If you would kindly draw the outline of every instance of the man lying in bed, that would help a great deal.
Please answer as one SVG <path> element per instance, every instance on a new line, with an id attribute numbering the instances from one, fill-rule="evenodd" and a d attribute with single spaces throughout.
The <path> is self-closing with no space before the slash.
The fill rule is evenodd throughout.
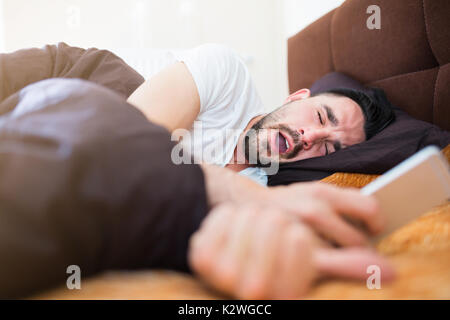
<path id="1" fill-rule="evenodd" d="M 66 270 L 70 264 L 81 267 L 82 280 L 99 272 L 113 269 L 166 268 L 186 271 L 188 265 L 210 284 L 235 296 L 249 298 L 293 298 L 304 293 L 314 279 L 329 275 L 365 279 L 367 265 L 380 265 L 383 280 L 393 275 L 385 260 L 364 247 L 366 236 L 345 221 L 343 214 L 365 222 L 372 232 L 382 230 L 383 222 L 373 198 L 361 195 L 357 190 L 342 189 L 319 183 L 305 183 L 269 188 L 260 185 L 227 169 L 209 165 L 175 165 L 169 161 L 173 144 L 166 130 L 148 121 L 145 116 L 112 91 L 88 82 L 75 79 L 48 79 L 28 86 L 0 103 L 0 254 L 2 261 L 0 268 L 0 297 L 21 297 L 55 285 L 62 285 L 68 277 Z M 338 250 L 321 241 L 312 230 L 343 247 Z"/>
<path id="2" fill-rule="evenodd" d="M 337 89 L 312 97 L 308 89 L 302 89 L 289 96 L 284 105 L 269 114 L 265 114 L 264 108 L 252 82 L 248 69 L 235 52 L 223 46 L 208 44 L 183 52 L 164 52 L 165 63 L 128 98 L 128 102 L 140 109 L 149 120 L 165 126 L 176 140 L 181 136 L 184 150 L 202 163 L 207 177 L 210 171 L 217 171 L 207 182 L 219 193 L 227 190 L 234 195 L 245 193 L 245 188 L 224 178 L 227 174 L 225 170 L 205 165 L 205 162 L 225 167 L 248 177 L 263 185 L 267 184 L 266 168 L 273 163 L 289 162 L 326 155 L 370 138 L 393 121 L 395 115 L 388 104 L 380 103 L 383 99 L 375 89 L 372 96 L 358 90 Z M 360 267 L 362 263 L 375 258 L 363 250 L 326 252 L 316 242 L 314 234 L 297 223 L 292 227 L 278 215 L 270 214 L 272 208 L 275 213 L 279 208 L 295 207 L 289 195 L 294 195 L 296 186 L 285 190 L 272 190 L 271 195 L 252 198 L 258 204 L 243 208 L 227 205 L 210 215 L 193 243 L 191 250 L 191 263 L 195 269 L 219 289 L 245 297 L 293 297 L 307 287 L 316 272 L 367 277 Z M 363 236 L 346 223 L 317 209 L 314 213 L 301 215 L 303 221 L 308 223 L 320 234 L 343 246 L 363 244 Z M 330 196 L 335 191 L 323 190 L 320 194 L 334 206 L 349 206 L 352 202 L 350 195 Z M 320 267 L 312 261 L 318 252 Z M 201 152 L 207 149 L 217 152 L 206 155 Z M 250 154 L 256 154 L 256 162 L 250 162 Z M 298 207 L 307 208 L 307 202 L 301 202 Z M 238 176 L 229 175 L 230 179 L 237 180 Z M 310 194 L 306 189 L 298 194 Z"/>
<path id="3" fill-rule="evenodd" d="M 365 243 L 366 236 L 345 221 L 344 214 L 364 221 L 373 233 L 381 230 L 383 222 L 373 198 L 360 195 L 356 190 L 346 190 L 315 183 L 297 184 L 287 187 L 266 188 L 229 170 L 208 164 L 177 166 L 169 161 L 172 145 L 166 131 L 152 123 L 110 90 L 79 80 L 50 79 L 33 84 L 10 96 L 0 103 L 0 137 L 1 141 L 0 174 L 0 253 L 3 262 L 0 271 L 0 297 L 22 296 L 65 281 L 67 267 L 72 264 L 80 265 L 84 277 L 110 269 L 156 268 L 186 269 L 188 254 L 190 267 L 212 285 L 224 291 L 240 297 L 293 297 L 303 293 L 315 278 L 331 275 L 366 279 L 366 266 L 374 264 L 382 268 L 382 277 L 389 278 L 392 274 L 384 260 L 369 249 L 360 247 Z M 336 249 L 318 239 L 318 235 L 345 248 Z M 187 240 L 197 230 L 188 250 Z"/>
<path id="4" fill-rule="evenodd" d="M 182 52 L 164 52 L 159 69 L 128 98 L 128 102 L 136 106 L 152 121 L 164 126 L 172 133 L 175 139 L 182 137 L 183 151 L 193 155 L 198 163 L 211 163 L 226 167 L 247 176 L 264 185 L 267 184 L 267 173 L 274 174 L 277 168 L 274 164 L 289 162 L 326 155 L 371 138 L 394 119 L 394 114 L 388 104 L 379 103 L 381 97 L 368 95 L 364 92 L 346 89 L 337 89 L 312 97 L 308 89 L 302 89 L 289 96 L 284 105 L 267 115 L 257 93 L 247 68 L 235 52 L 224 46 L 213 44 L 207 44 Z M 373 95 L 381 94 L 374 90 Z M 268 167 L 275 170 L 268 171 Z"/>

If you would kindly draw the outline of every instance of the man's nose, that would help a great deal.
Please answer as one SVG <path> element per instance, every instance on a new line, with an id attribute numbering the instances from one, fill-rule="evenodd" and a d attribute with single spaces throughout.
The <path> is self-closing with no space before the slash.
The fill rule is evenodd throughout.
<path id="1" fill-rule="evenodd" d="M 301 135 L 301 141 L 303 144 L 303 148 L 306 150 L 310 149 L 313 145 L 320 142 L 325 139 L 328 135 L 328 133 L 326 129 L 314 129 L 302 128 L 304 129 L 299 129 L 298 131 Z"/>

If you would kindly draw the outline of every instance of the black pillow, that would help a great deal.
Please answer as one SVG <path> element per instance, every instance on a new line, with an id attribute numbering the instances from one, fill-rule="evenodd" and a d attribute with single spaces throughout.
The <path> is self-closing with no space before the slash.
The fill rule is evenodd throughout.
<path id="1" fill-rule="evenodd" d="M 279 173 L 268 177 L 268 186 L 285 185 L 292 183 L 319 180 L 337 172 L 343 172 L 373 174 L 382 174 L 421 149 L 429 145 L 435 145 L 441 149 L 446 147 L 450 142 L 450 132 L 441 129 L 433 124 L 413 118 L 400 108 L 392 106 L 396 117 L 394 122 L 370 139 L 359 144 L 351 146 L 326 156 L 317 157 L 280 165 Z M 348 88 L 366 91 L 368 89 L 355 80 L 341 73 L 333 72 L 316 81 L 311 88 L 311 94 L 323 92 L 335 88 Z"/>

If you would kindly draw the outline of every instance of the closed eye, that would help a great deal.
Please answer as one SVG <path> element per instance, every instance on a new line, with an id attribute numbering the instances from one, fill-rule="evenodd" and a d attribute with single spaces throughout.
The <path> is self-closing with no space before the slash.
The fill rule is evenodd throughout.
<path id="1" fill-rule="evenodd" d="M 318 117 L 319 115 L 319 120 L 322 125 L 324 124 L 323 121 L 322 117 L 321 116 L 320 112 L 317 111 Z"/>
<path id="2" fill-rule="evenodd" d="M 320 122 L 323 126 L 324 124 L 323 120 L 320 113 L 321 112 L 317 112 L 319 119 Z M 328 148 L 325 142 L 325 155 L 328 155 L 329 153 Z"/>

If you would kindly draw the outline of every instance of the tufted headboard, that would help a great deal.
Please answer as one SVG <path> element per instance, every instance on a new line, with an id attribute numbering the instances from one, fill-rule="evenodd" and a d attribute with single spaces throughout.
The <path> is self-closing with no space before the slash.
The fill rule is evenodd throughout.
<path id="1" fill-rule="evenodd" d="M 330 12 L 288 40 L 288 70 L 290 91 L 293 92 L 301 88 L 309 87 L 317 80 L 329 72 L 336 71 L 342 72 L 367 85 L 382 88 L 393 103 L 418 119 L 433 123 L 446 130 L 450 130 L 450 0 L 347 0 L 341 6 Z M 366 25 L 366 21 L 373 14 L 365 12 L 370 5 L 380 6 L 381 28 L 370 30 Z"/>

